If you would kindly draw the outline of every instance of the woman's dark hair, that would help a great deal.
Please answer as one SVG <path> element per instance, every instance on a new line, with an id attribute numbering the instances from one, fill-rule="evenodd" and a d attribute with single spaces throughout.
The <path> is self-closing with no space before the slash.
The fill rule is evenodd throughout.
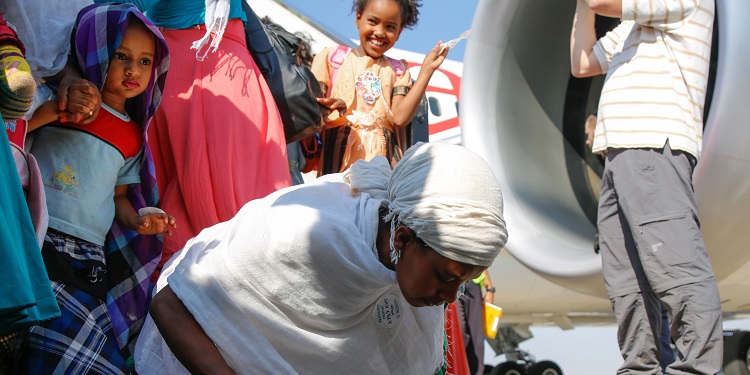
<path id="1" fill-rule="evenodd" d="M 418 23 L 419 12 L 418 8 L 422 5 L 419 0 L 391 0 L 398 4 L 401 10 L 402 26 L 406 28 L 410 28 Z M 358 13 L 362 13 L 371 0 L 355 0 L 352 7 L 352 12 Z"/>

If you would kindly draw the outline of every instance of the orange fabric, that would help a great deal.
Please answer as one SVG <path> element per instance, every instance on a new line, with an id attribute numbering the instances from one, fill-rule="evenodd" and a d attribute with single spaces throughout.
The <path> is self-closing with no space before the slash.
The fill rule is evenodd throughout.
<path id="1" fill-rule="evenodd" d="M 452 302 L 446 310 L 445 326 L 448 342 L 448 349 L 446 355 L 448 373 L 455 375 L 470 375 L 470 372 L 464 344 L 456 310 L 456 303 Z"/>
<path id="2" fill-rule="evenodd" d="M 178 30 L 162 30 L 169 47 L 172 62 L 162 101 L 149 130 L 149 141 L 153 154 L 162 209 L 176 218 L 177 229 L 171 237 L 165 235 L 162 264 L 184 245 L 186 241 L 205 228 L 232 218 L 245 203 L 291 184 L 282 123 L 273 98 L 264 79 L 247 50 L 242 21 L 230 20 L 218 51 L 209 53 L 203 62 L 196 61 L 195 50 L 190 49 L 192 42 L 201 38 L 205 32 L 197 28 Z"/>

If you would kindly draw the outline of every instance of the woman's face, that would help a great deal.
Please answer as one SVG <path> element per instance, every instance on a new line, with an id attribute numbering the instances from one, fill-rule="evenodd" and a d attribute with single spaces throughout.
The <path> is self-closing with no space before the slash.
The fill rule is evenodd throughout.
<path id="1" fill-rule="evenodd" d="M 460 285 L 480 275 L 487 267 L 466 264 L 449 259 L 439 254 L 419 240 L 409 228 L 401 226 L 394 237 L 394 245 L 397 249 L 401 249 L 401 258 L 395 267 L 399 286 L 407 302 L 414 307 L 433 306 L 455 301 Z"/>

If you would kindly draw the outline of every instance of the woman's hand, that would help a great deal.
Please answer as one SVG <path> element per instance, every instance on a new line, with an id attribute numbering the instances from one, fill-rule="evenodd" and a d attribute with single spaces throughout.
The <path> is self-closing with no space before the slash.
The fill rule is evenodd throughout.
<path id="1" fill-rule="evenodd" d="M 85 125 L 94 121 L 101 107 L 101 94 L 96 86 L 84 79 L 67 76 L 60 82 L 58 89 L 58 102 L 60 110 L 60 122 L 70 122 Z"/>

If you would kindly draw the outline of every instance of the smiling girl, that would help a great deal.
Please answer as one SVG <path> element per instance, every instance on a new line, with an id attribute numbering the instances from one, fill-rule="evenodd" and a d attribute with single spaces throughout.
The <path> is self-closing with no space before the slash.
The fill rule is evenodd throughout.
<path id="1" fill-rule="evenodd" d="M 393 167 L 403 154 L 397 139 L 398 128 L 407 125 L 415 115 L 428 83 L 433 73 L 443 62 L 447 54 L 447 49 L 441 52 L 441 41 L 426 55 L 418 76 L 413 82 L 406 62 L 389 58 L 384 55 L 395 44 L 404 28 L 410 28 L 417 24 L 420 3 L 415 0 L 355 0 L 352 10 L 356 15 L 355 25 L 359 31 L 360 45 L 352 50 L 347 47 L 325 49 L 318 53 L 311 68 L 327 95 L 318 101 L 331 110 L 322 132 L 323 148 L 319 169 L 319 175 L 346 171 L 355 161 L 362 159 L 370 160 L 377 155 L 384 155 Z"/>

